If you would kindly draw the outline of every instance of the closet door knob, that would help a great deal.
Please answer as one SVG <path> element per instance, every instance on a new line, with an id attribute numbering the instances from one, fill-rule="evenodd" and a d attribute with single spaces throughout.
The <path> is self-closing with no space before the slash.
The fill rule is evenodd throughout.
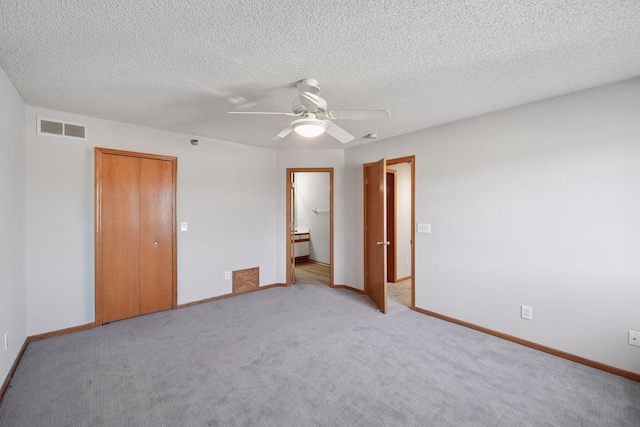
<path id="1" fill-rule="evenodd" d="M 154 241 L 154 245 L 158 245 L 158 241 Z"/>

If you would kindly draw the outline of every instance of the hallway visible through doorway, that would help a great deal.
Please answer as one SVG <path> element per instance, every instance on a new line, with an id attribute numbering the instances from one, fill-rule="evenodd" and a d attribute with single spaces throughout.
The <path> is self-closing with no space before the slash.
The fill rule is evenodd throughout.
<path id="1" fill-rule="evenodd" d="M 301 262 L 295 264 L 295 280 L 294 284 L 313 284 L 330 286 L 330 265 L 311 261 Z"/>
<path id="2" fill-rule="evenodd" d="M 415 221 L 415 155 L 388 160 L 383 158 L 375 162 L 363 164 L 363 185 L 364 217 L 363 231 L 364 241 L 364 291 L 378 307 L 381 312 L 387 313 L 387 295 L 390 284 L 408 280 L 410 284 L 410 299 L 409 308 L 415 308 L 415 249 L 414 245 Z"/>
<path id="3" fill-rule="evenodd" d="M 287 285 L 308 283 L 313 284 L 323 284 L 333 288 L 333 168 L 287 168 L 287 184 L 288 188 L 286 205 L 287 219 Z M 299 272 L 303 277 L 298 277 Z"/>
<path id="4" fill-rule="evenodd" d="M 387 294 L 389 301 L 402 306 L 409 308 L 411 307 L 411 278 L 395 283 L 387 282 Z"/>

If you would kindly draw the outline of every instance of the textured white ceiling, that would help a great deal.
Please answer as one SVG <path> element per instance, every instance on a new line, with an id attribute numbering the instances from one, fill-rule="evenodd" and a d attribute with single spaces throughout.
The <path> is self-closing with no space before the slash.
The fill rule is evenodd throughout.
<path id="1" fill-rule="evenodd" d="M 259 146 L 278 148 L 341 148 L 371 142 L 363 137 L 372 131 L 384 139 L 468 117 L 640 76 L 640 0 L 441 1 L 289 0 L 183 0 L 179 1 L 123 0 L 86 1 L 78 0 L 1 0 L 0 5 L 0 64 L 27 104 L 118 121 Z M 309 141 L 293 134 L 276 142 L 270 139 L 289 124 L 290 116 L 231 116 L 226 111 L 289 111 L 296 94 L 295 83 L 304 78 L 316 78 L 330 109 L 390 109 L 391 120 L 371 122 L 341 121 L 337 123 L 357 138 L 345 146 L 326 135 Z"/>

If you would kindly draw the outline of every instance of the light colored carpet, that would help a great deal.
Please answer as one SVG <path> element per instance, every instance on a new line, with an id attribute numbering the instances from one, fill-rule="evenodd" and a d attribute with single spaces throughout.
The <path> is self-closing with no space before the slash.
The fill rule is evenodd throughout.
<path id="1" fill-rule="evenodd" d="M 0 407 L 0 426 L 457 426 L 637 426 L 640 419 L 640 384 L 409 310 L 398 310 L 384 316 L 377 312 L 368 298 L 348 291 L 313 285 L 298 285 L 288 288 L 275 288 L 173 311 L 168 311 L 117 322 L 95 329 L 30 343 Z"/>

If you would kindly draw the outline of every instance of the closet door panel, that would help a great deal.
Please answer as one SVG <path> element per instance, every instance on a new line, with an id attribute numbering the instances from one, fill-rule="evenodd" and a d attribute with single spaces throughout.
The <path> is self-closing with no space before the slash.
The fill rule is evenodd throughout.
<path id="1" fill-rule="evenodd" d="M 172 308 L 173 276 L 173 220 L 174 216 L 173 187 L 173 174 L 172 163 L 168 161 L 149 159 L 140 159 L 140 315 Z"/>
<path id="2" fill-rule="evenodd" d="M 139 315 L 139 237 L 139 170 L 140 162 L 138 158 L 116 155 L 104 155 L 102 159 L 102 219 L 101 250 L 103 262 L 101 270 L 102 322 L 108 322 Z"/>

